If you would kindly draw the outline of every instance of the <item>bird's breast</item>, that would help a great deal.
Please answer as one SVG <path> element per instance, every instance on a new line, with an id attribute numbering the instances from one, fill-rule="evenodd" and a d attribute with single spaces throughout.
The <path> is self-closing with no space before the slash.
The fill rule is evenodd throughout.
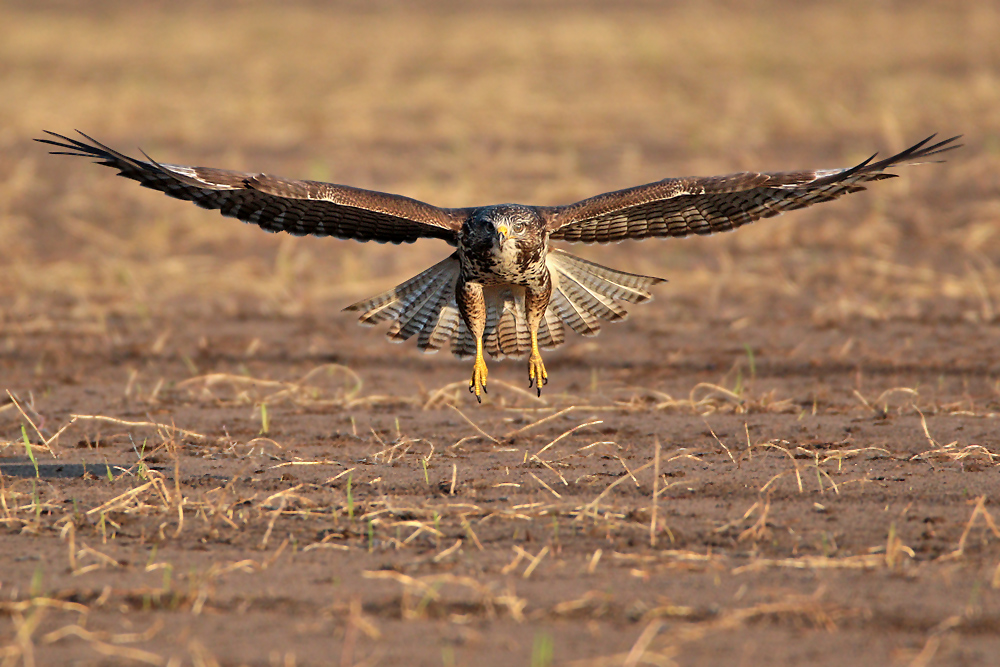
<path id="1" fill-rule="evenodd" d="M 494 284 L 510 284 L 526 286 L 537 281 L 546 270 L 544 262 L 544 252 L 527 251 L 511 238 L 501 246 L 497 245 L 487 248 L 469 248 L 459 254 L 466 279 L 489 285 Z"/>

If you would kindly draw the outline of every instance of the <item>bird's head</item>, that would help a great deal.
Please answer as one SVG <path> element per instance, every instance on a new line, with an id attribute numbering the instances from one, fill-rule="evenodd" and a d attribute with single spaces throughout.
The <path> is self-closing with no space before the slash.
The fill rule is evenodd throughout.
<path id="1" fill-rule="evenodd" d="M 463 231 L 465 242 L 469 247 L 482 247 L 487 246 L 502 253 L 513 246 L 518 247 L 525 243 L 544 243 L 544 239 L 540 238 L 545 233 L 545 226 L 538 212 L 534 209 L 526 206 L 511 204 L 505 204 L 480 208 L 471 218 Z"/>

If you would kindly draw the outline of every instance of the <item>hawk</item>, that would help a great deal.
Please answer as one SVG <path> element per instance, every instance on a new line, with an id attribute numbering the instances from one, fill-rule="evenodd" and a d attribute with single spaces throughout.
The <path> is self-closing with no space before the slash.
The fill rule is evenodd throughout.
<path id="1" fill-rule="evenodd" d="M 392 243 L 411 243 L 422 237 L 440 239 L 457 249 L 448 257 L 394 288 L 345 308 L 359 313 L 363 326 L 389 321 L 388 339 L 400 342 L 416 336 L 418 349 L 432 353 L 448 345 L 458 358 L 475 358 L 469 389 L 481 403 L 489 373 L 483 356 L 528 358 L 528 386 L 540 391 L 549 379 L 539 349 L 552 349 L 565 342 L 565 326 L 586 337 L 598 334 L 601 320 L 620 321 L 628 314 L 621 302 L 640 303 L 651 299 L 650 288 L 664 279 L 607 268 L 552 247 L 550 241 L 604 244 L 624 240 L 712 234 L 863 190 L 865 183 L 897 176 L 885 170 L 956 149 L 958 136 L 934 143 L 935 134 L 882 161 L 873 161 L 877 154 L 851 168 L 762 173 L 746 172 L 720 176 L 674 178 L 607 193 L 564 206 L 494 205 L 464 208 L 440 208 L 406 197 L 329 183 L 288 179 L 273 175 L 159 163 L 144 154 L 146 161 L 126 156 L 79 132 L 81 140 L 46 131 L 52 138 L 36 140 L 59 148 L 51 153 L 88 157 L 149 188 L 274 232 Z"/>

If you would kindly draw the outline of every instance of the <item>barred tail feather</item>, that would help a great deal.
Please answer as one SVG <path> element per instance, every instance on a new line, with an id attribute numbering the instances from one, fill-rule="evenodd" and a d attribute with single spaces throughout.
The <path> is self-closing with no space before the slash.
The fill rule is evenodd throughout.
<path id="1" fill-rule="evenodd" d="M 649 287 L 664 281 L 664 279 L 623 272 L 599 265 L 560 250 L 551 250 L 547 258 L 547 264 L 551 272 L 554 268 L 564 274 L 570 275 L 580 283 L 607 297 L 632 303 L 640 303 L 651 299 Z"/>
<path id="2" fill-rule="evenodd" d="M 386 320 L 392 323 L 386 335 L 396 343 L 416 336 L 418 349 L 432 354 L 450 344 L 454 356 L 465 358 L 474 356 L 476 349 L 475 339 L 460 316 L 456 299 L 456 287 L 460 272 L 460 264 L 456 253 L 393 289 L 349 306 L 345 310 L 361 312 L 360 323 L 369 327 Z M 538 331 L 539 346 L 544 349 L 553 349 L 565 343 L 565 326 L 585 336 L 595 336 L 600 330 L 601 320 L 619 321 L 628 315 L 621 302 L 640 303 L 651 299 L 650 288 L 663 279 L 619 271 L 593 263 L 560 250 L 550 250 L 545 261 L 552 277 L 552 294 Z M 494 358 L 524 358 L 530 353 L 530 335 L 526 322 L 524 289 L 516 286 L 488 286 L 484 288 L 487 316 L 484 338 L 484 349 Z"/>
<path id="3" fill-rule="evenodd" d="M 530 336 L 526 320 L 523 288 L 509 287 L 488 287 L 486 291 L 487 304 L 492 304 L 500 314 L 495 328 L 491 328 L 488 321 L 485 337 L 486 348 L 490 355 L 497 358 L 509 357 L 520 358 L 527 356 L 530 352 Z"/>
<path id="4" fill-rule="evenodd" d="M 434 308 L 438 308 L 438 313 L 433 325 L 424 327 L 418 338 L 418 348 L 427 353 L 436 353 L 452 340 L 459 326 L 461 319 L 455 300 L 454 291 L 450 292 L 441 290 Z"/>
<path id="5" fill-rule="evenodd" d="M 463 319 L 459 316 L 459 322 L 458 329 L 451 342 L 451 348 L 453 355 L 461 359 L 465 359 L 473 357 L 476 353 L 476 345 L 474 337 Z"/>
<path id="6" fill-rule="evenodd" d="M 345 311 L 362 311 L 359 321 L 363 326 L 373 326 L 382 321 L 398 321 L 401 316 L 408 318 L 413 315 L 407 315 L 413 303 L 430 290 L 432 294 L 438 294 L 449 285 L 451 286 L 452 301 L 454 301 L 454 288 L 458 278 L 460 267 L 456 252 L 447 258 L 401 284 L 376 296 L 358 302 L 344 308 Z M 435 285 L 439 290 L 432 290 Z"/>
<path id="7" fill-rule="evenodd" d="M 539 346 L 543 349 L 553 349 L 561 345 L 565 342 L 565 333 L 562 321 L 550 306 L 546 311 L 539 328 L 538 340 Z"/>
<path id="8" fill-rule="evenodd" d="M 598 335 L 601 326 L 600 320 L 619 321 L 627 317 L 627 312 L 620 302 L 639 303 L 649 300 L 652 296 L 649 289 L 664 279 L 625 272 L 602 266 L 560 250 L 550 250 L 546 260 L 553 281 L 553 291 L 546 317 L 551 313 L 584 337 Z"/>

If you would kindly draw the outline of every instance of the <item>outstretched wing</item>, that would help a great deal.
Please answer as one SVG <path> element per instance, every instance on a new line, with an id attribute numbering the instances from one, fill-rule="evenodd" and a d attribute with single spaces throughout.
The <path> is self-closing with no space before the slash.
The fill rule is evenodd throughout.
<path id="1" fill-rule="evenodd" d="M 202 208 L 219 210 L 222 214 L 255 224 L 268 231 L 283 231 L 295 235 L 315 235 L 375 242 L 409 243 L 423 237 L 440 238 L 454 246 L 465 215 L 464 209 L 442 209 L 407 197 L 314 181 L 292 180 L 270 175 L 157 163 L 149 157 L 144 161 L 123 155 L 82 133 L 83 141 L 45 131 L 58 140 L 36 139 L 61 149 L 51 153 L 94 158 L 100 164 L 118 169 L 119 175 L 139 182 L 142 186 L 163 192 L 172 197 L 193 202 Z"/>
<path id="2" fill-rule="evenodd" d="M 885 169 L 910 163 L 957 148 L 956 137 L 931 144 L 933 135 L 898 154 L 874 163 L 874 156 L 852 168 L 827 170 L 763 173 L 748 172 L 722 176 L 669 179 L 624 190 L 607 193 L 566 206 L 544 209 L 551 238 L 573 242 L 600 243 L 655 237 L 679 237 L 695 234 L 703 235 L 730 230 L 765 217 L 835 199 L 845 194 L 866 189 L 862 183 L 895 177 Z"/>

